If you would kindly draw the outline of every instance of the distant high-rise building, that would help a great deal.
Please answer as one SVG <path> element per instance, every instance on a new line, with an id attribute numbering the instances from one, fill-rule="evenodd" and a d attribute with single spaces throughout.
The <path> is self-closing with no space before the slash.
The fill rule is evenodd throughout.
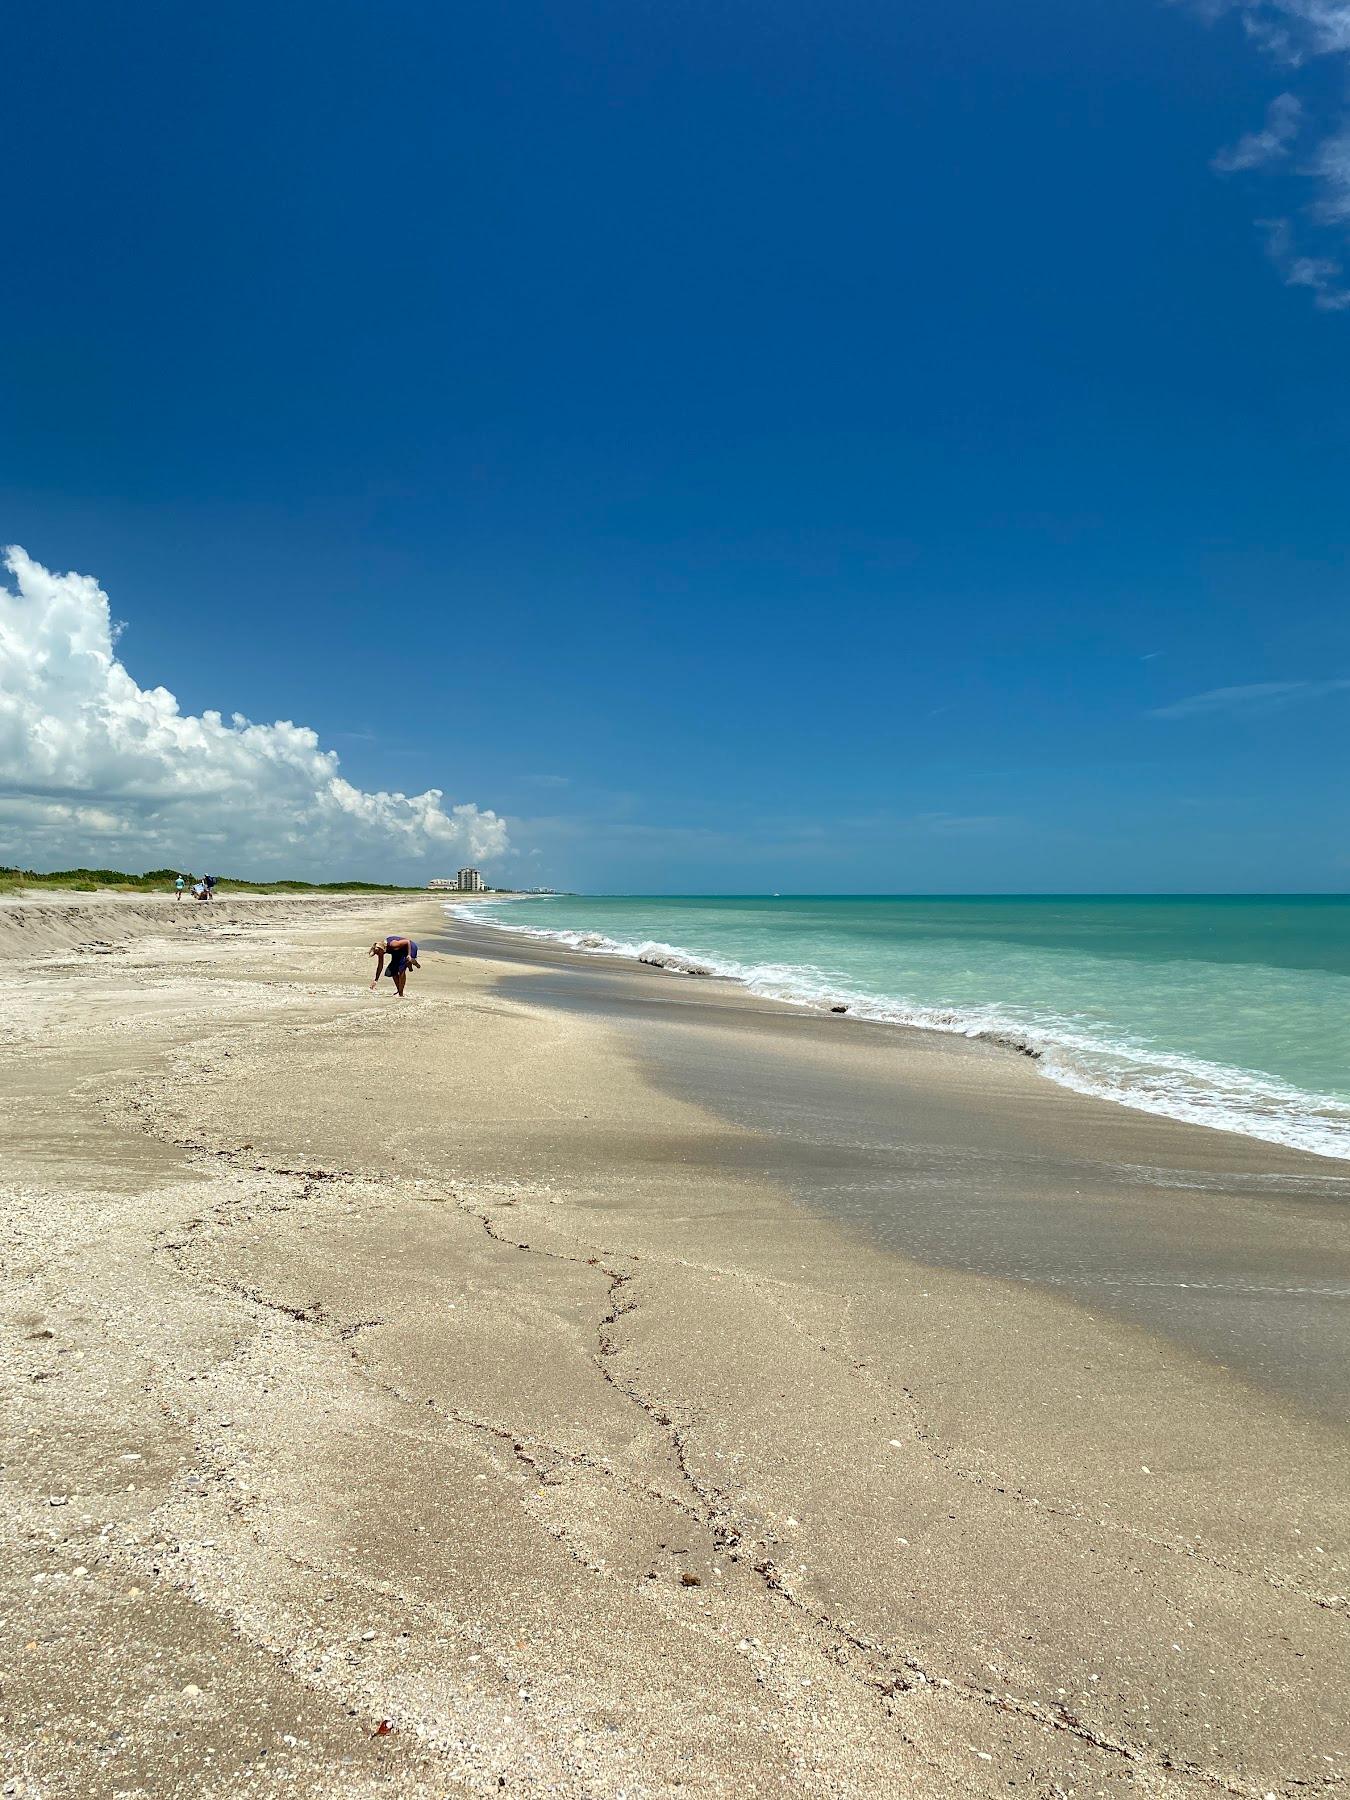
<path id="1" fill-rule="evenodd" d="M 472 868 L 467 868 L 458 870 L 457 883 L 458 892 L 477 892 L 482 891 L 484 885 L 479 870 Z"/>

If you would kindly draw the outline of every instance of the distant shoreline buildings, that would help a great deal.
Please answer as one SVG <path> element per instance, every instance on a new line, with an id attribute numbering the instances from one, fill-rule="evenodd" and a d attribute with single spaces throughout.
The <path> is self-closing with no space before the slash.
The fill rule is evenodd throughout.
<path id="1" fill-rule="evenodd" d="M 474 868 L 466 868 L 458 871 L 456 878 L 433 878 L 428 883 L 428 888 L 434 890 L 478 893 L 486 890 L 480 871 Z"/>
<path id="2" fill-rule="evenodd" d="M 454 878 L 446 877 L 432 878 L 426 883 L 428 890 L 442 892 L 520 894 L 538 896 L 556 895 L 560 890 L 549 888 L 511 889 L 496 889 L 484 881 L 479 870 L 471 868 L 459 870 Z"/>

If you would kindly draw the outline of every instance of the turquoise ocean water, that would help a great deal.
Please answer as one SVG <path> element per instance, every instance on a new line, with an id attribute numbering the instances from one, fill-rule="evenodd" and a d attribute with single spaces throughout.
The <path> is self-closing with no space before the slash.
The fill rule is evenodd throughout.
<path id="1" fill-rule="evenodd" d="M 564 897 L 494 900 L 463 909 L 474 921 L 551 940 L 584 952 L 660 961 L 677 972 L 694 967 L 737 980 L 764 997 L 821 1006 L 843 1001 L 854 1015 L 1016 1043 L 1038 1051 L 1043 1073 L 1066 1086 L 1145 1110 L 1350 1159 L 1350 897 Z"/>

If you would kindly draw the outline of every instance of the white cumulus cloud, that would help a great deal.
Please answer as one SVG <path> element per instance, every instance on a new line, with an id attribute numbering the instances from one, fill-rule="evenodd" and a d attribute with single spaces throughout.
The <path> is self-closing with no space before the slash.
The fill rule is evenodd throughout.
<path id="1" fill-rule="evenodd" d="M 430 863 L 489 862 L 508 852 L 506 825 L 495 813 L 467 804 L 446 806 L 439 788 L 414 795 L 358 789 L 341 776 L 337 753 L 322 748 L 314 730 L 286 721 L 258 725 L 239 715 L 185 714 L 166 687 L 141 688 L 118 657 L 107 595 L 90 576 L 51 573 L 14 545 L 3 557 L 16 588 L 0 587 L 0 863 L 39 867 L 62 863 L 120 867 L 209 866 L 227 873 L 392 879 L 421 874 Z"/>

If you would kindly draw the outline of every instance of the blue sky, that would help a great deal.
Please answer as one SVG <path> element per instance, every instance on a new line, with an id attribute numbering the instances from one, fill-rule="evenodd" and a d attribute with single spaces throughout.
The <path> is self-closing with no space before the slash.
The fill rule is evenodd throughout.
<path id="1" fill-rule="evenodd" d="M 1350 225 L 1349 8 L 1303 0 L 1223 9 L 1128 0 L 950 5 L 520 0 L 489 6 L 54 4 L 7 14 L 8 274 L 1 288 L 0 535 L 48 567 L 96 576 L 124 627 L 116 651 L 140 687 L 171 689 L 183 711 L 305 723 L 363 792 L 444 795 L 506 816 L 512 850 L 489 875 L 605 891 L 1337 889 L 1350 885 L 1345 789 L 1350 653 L 1346 591 L 1350 322 L 1338 271 Z M 86 796 L 94 858 L 110 781 L 88 765 L 60 777 L 9 772 L 18 796 Z M 336 873 L 438 873 L 442 846 L 370 840 Z M 245 870 L 252 845 L 236 819 L 217 854 Z M 16 811 L 0 861 L 33 861 Z M 301 835 L 285 854 L 296 867 L 324 859 Z"/>

